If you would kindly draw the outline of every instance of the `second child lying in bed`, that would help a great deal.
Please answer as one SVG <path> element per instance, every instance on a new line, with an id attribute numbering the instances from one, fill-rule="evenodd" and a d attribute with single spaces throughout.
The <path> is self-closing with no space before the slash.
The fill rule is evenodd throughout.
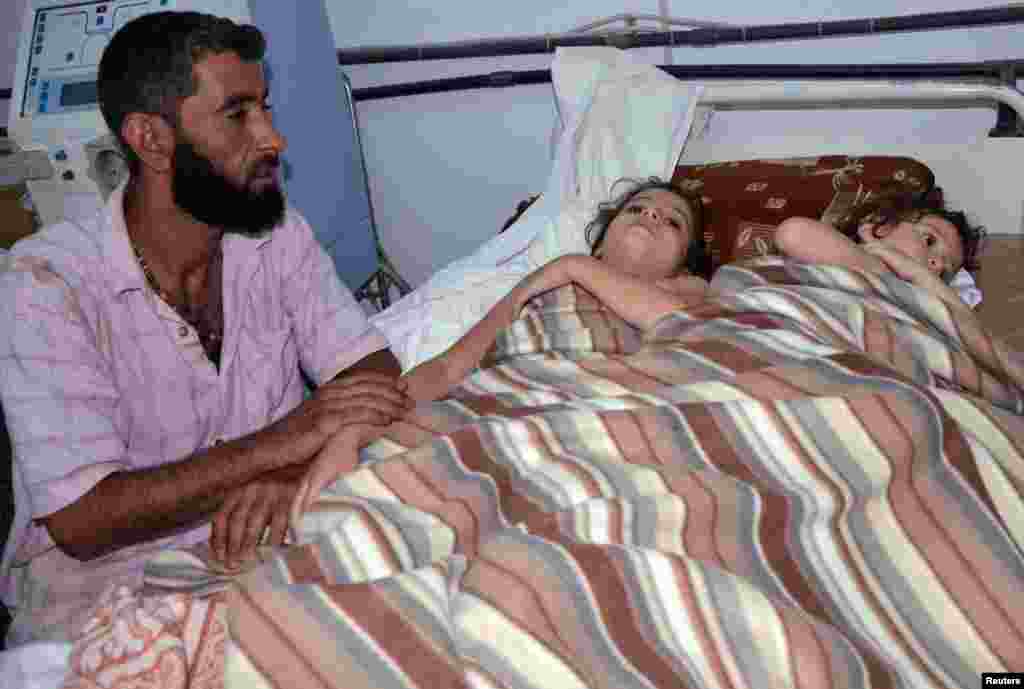
<path id="1" fill-rule="evenodd" d="M 417 366 L 403 377 L 407 395 L 418 402 L 440 399 L 477 367 L 501 330 L 515 321 L 528 301 L 540 294 L 573 282 L 590 293 L 621 318 L 639 329 L 646 329 L 664 315 L 704 300 L 709 284 L 693 273 L 700 272 L 703 258 L 701 200 L 655 177 L 638 184 L 634 182 L 624 194 L 602 206 L 586 231 L 592 255 L 573 254 L 559 257 L 527 276 L 454 345 L 440 355 Z M 358 449 L 380 435 L 379 427 L 348 427 L 329 441 L 311 466 L 296 497 L 292 518 L 294 524 L 324 487 L 358 464 Z"/>
<path id="2" fill-rule="evenodd" d="M 789 218 L 778 226 L 774 236 L 774 244 L 783 255 L 808 263 L 832 264 L 875 273 L 891 271 L 891 266 L 877 254 L 880 247 L 896 251 L 948 284 L 961 268 L 975 270 L 977 253 L 982 235 L 982 230 L 969 224 L 964 212 L 948 210 L 940 204 L 912 196 L 882 197 L 855 208 L 838 228 L 813 219 L 798 217 Z"/>

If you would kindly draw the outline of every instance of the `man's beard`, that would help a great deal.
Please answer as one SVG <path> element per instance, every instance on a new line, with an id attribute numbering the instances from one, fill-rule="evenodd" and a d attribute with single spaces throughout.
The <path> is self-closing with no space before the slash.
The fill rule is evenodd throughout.
<path id="1" fill-rule="evenodd" d="M 251 236 L 260 235 L 280 223 L 284 216 L 285 204 L 283 193 L 276 184 L 258 192 L 251 191 L 236 184 L 217 171 L 210 160 L 198 152 L 186 138 L 179 137 L 174 154 L 173 194 L 176 205 L 200 222 L 229 231 Z M 277 158 L 260 163 L 271 169 L 277 166 Z"/>

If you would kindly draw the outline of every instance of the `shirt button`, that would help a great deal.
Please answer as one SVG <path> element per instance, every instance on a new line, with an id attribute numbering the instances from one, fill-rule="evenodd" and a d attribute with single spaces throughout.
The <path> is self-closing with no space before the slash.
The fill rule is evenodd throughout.
<path id="1" fill-rule="evenodd" d="M 188 335 L 189 331 L 187 327 L 183 325 L 179 327 L 178 332 L 179 336 L 184 338 Z"/>

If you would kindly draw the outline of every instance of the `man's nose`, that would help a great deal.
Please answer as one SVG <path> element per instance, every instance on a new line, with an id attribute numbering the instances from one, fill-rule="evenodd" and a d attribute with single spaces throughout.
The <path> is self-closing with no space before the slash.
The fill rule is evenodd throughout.
<path id="1" fill-rule="evenodd" d="M 287 146 L 286 138 L 277 130 L 274 124 L 269 112 L 264 111 L 255 126 L 256 130 L 254 133 L 258 146 L 261 150 L 278 154 L 283 153 Z"/>

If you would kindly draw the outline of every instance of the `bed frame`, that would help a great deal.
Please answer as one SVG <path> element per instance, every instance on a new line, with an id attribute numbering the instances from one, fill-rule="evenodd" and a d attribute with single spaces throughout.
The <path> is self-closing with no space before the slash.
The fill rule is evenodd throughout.
<path id="1" fill-rule="evenodd" d="M 1024 194 L 1019 173 L 1024 150 L 1024 140 L 1019 136 L 986 136 L 982 130 L 976 136 L 967 135 L 963 143 L 922 143 L 913 141 L 874 143 L 860 139 L 854 144 L 839 137 L 824 140 L 819 136 L 787 136 L 783 138 L 754 138 L 740 141 L 698 135 L 691 136 L 680 162 L 689 163 L 831 154 L 896 155 L 913 157 L 931 167 L 951 206 L 967 209 L 972 217 L 994 235 L 1024 235 Z M 982 104 L 1012 111 L 1017 122 L 1024 122 L 1024 93 L 1011 86 L 956 81 L 792 81 L 708 82 L 700 102 L 716 110 L 760 110 L 805 108 L 888 107 L 966 108 Z"/>
<path id="2" fill-rule="evenodd" d="M 951 64 L 771 65 L 670 65 L 661 68 L 683 81 L 705 84 L 702 102 L 716 111 L 712 128 L 691 136 L 679 162 L 690 163 L 835 154 L 855 156 L 886 155 L 911 157 L 929 165 L 951 206 L 968 210 L 972 221 L 985 227 L 990 235 L 1024 235 L 1024 190 L 1018 182 L 1019 161 L 1024 158 L 1024 94 L 1016 86 L 1016 75 L 1024 72 L 1024 61 L 1001 61 Z M 365 113 L 360 124 L 369 132 L 363 139 L 374 139 L 377 114 L 422 107 L 426 124 L 440 121 L 455 102 L 473 108 L 475 100 L 456 93 L 442 99 L 433 95 L 452 91 L 494 89 L 497 102 L 515 103 L 515 95 L 500 95 L 514 86 L 550 83 L 550 70 L 507 71 L 403 83 L 388 83 L 371 76 L 368 65 L 357 70 L 352 96 Z M 374 187 L 375 206 L 391 208 L 393 217 L 378 217 L 380 236 L 404 274 L 404 261 L 421 262 L 423 257 L 406 258 L 394 238 L 412 233 L 430 236 L 447 218 L 428 198 L 421 202 L 406 196 L 405 190 L 420 182 L 398 162 L 396 150 L 386 148 L 385 158 L 371 160 L 371 168 L 394 170 L 388 183 Z M 941 118 L 952 123 L 950 140 L 929 144 L 930 124 L 902 140 L 889 134 L 884 141 L 872 141 L 870 132 L 843 136 L 839 127 L 829 132 L 832 121 L 842 122 L 850 110 L 905 109 L 911 128 L 935 117 L 935 110 L 958 110 Z M 730 123 L 753 117 L 750 113 L 717 112 L 739 110 L 753 111 L 811 109 L 832 113 L 815 136 L 785 126 L 780 134 L 751 136 L 749 129 L 723 136 Z M 499 169 L 486 180 L 468 182 L 486 198 L 498 185 L 519 188 L 521 196 L 493 202 L 495 208 L 475 208 L 480 218 L 496 218 L 493 225 L 472 225 L 482 230 L 479 235 L 465 238 L 462 256 L 489 239 L 518 200 L 538 191 L 542 179 L 526 180 L 503 176 Z M 524 98 L 534 123 L 547 93 L 533 88 Z M 411 157 L 437 154 L 428 146 L 413 140 L 403 154 Z M 427 276 L 460 256 L 455 254 L 432 266 Z M 764 120 L 788 117 L 784 112 L 764 113 Z M 507 146 L 499 142 L 493 156 L 500 157 Z M 408 274 L 414 286 L 422 281 Z"/>

